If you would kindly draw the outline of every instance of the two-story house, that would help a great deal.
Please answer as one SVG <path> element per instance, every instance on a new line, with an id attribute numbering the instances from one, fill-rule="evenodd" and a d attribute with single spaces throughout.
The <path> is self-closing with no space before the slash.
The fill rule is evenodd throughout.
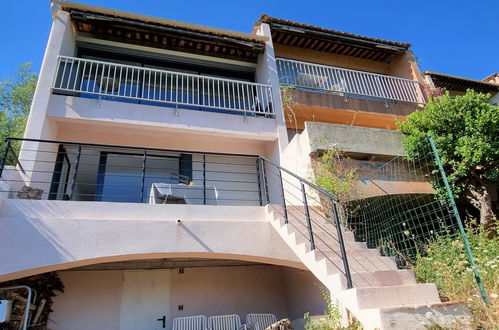
<path id="1" fill-rule="evenodd" d="M 393 122 L 424 104 L 418 69 L 406 44 L 352 35 L 262 16 L 251 34 L 241 33 L 62 1 L 53 4 L 53 22 L 24 139 L 10 139 L 2 161 L 0 220 L 0 281 L 9 281 L 56 271 L 66 289 L 54 298 L 48 325 L 51 329 L 176 329 L 175 319 L 198 315 L 232 315 L 244 322 L 248 313 L 273 314 L 277 319 L 288 318 L 300 329 L 304 313 L 323 314 L 326 308 L 319 285 L 326 288 L 345 316 L 348 312 L 367 328 L 421 328 L 421 317 L 431 314 L 425 322 L 452 322 L 462 309 L 442 307 L 435 284 L 417 284 L 411 270 L 398 270 L 394 260 L 355 240 L 352 233 L 342 228 L 336 198 L 308 181 L 309 154 L 323 148 L 319 145 L 305 144 L 324 133 L 346 151 L 364 157 L 397 155 L 401 152 Z M 280 86 L 290 86 L 293 104 L 282 104 Z M 37 319 L 33 312 L 26 312 L 26 327 Z M 41 305 L 33 296 L 32 305 Z"/>

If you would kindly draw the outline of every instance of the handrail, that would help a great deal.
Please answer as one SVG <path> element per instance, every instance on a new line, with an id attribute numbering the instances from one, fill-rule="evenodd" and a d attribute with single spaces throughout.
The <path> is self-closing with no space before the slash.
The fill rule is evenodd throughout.
<path id="1" fill-rule="evenodd" d="M 307 238 L 310 244 L 310 250 L 317 250 L 323 254 L 328 259 L 327 255 L 316 244 L 314 228 L 316 226 L 323 230 L 322 226 L 315 221 L 311 215 L 311 211 L 316 212 L 311 204 L 318 204 L 326 209 L 325 212 L 331 212 L 337 236 L 336 240 L 340 247 L 341 258 L 348 289 L 353 287 L 352 279 L 349 266 L 345 243 L 342 232 L 342 228 L 338 209 L 336 204 L 339 202 L 339 198 L 330 193 L 309 181 L 284 168 L 263 156 L 259 156 L 262 162 L 263 183 L 265 187 L 264 191 L 268 191 L 269 183 L 265 169 L 267 163 L 277 169 L 277 173 L 268 170 L 277 177 L 275 179 L 280 187 L 279 192 L 281 195 L 277 200 L 275 204 L 281 204 L 284 212 L 283 213 L 285 224 L 293 226 L 300 232 L 300 234 Z M 288 214 L 288 208 L 294 208 L 303 205 L 303 211 L 304 221 L 297 219 L 291 220 Z M 323 194 L 327 201 L 325 206 L 319 199 L 310 196 L 305 189 L 305 185 L 318 192 Z M 290 183 L 288 180 L 284 180 L 281 173 L 286 173 L 299 181 L 299 188 Z M 296 220 L 307 228 L 307 235 L 299 231 L 294 220 Z M 297 196 L 298 192 L 293 194 L 289 190 L 293 188 L 300 191 L 301 197 Z M 330 243 L 322 240 L 319 235 L 319 240 L 329 248 L 331 248 Z M 267 204 L 273 204 L 267 194 Z M 286 196 L 292 197 L 292 201 L 287 200 Z"/>
<path id="2" fill-rule="evenodd" d="M 82 143 L 70 141 L 46 140 L 23 138 L 6 138 L 6 146 L 0 160 L 0 180 L 6 184 L 1 185 L 0 193 L 6 193 L 8 198 L 13 198 L 24 185 L 37 190 L 43 199 L 56 200 L 125 202 L 153 204 L 179 202 L 201 205 L 262 205 L 260 179 L 257 166 L 258 156 L 252 155 L 166 149 L 91 143 Z M 11 146 L 12 142 L 21 143 L 19 159 Z M 167 189 L 176 190 L 179 199 L 168 199 Z M 2 176 L 5 164 L 17 165 L 13 169 L 9 168 L 8 175 Z M 19 175 L 22 171 L 26 175 Z"/>
<path id="3" fill-rule="evenodd" d="M 345 68 L 340 67 L 321 64 L 311 62 L 307 62 L 295 60 L 284 58 L 277 58 L 277 60 L 281 60 L 289 62 L 293 62 L 299 64 L 303 63 L 313 65 L 318 67 L 327 68 L 325 69 L 333 68 L 338 69 L 344 71 L 349 71 L 353 73 L 361 72 L 362 73 L 367 73 L 374 76 L 387 77 L 393 79 L 400 80 L 404 80 L 410 82 L 417 82 L 416 80 L 399 77 L 376 73 L 364 71 Z"/>
<path id="4" fill-rule="evenodd" d="M 89 143 L 69 141 L 42 139 L 21 138 L 13 137 L 6 137 L 4 141 L 13 141 L 11 140 L 20 141 L 34 142 L 47 143 L 64 144 L 71 145 L 78 145 L 91 147 L 114 148 L 133 150 L 142 150 L 147 149 L 148 151 L 169 152 L 179 152 L 192 154 L 221 155 L 226 156 L 249 157 L 253 158 L 259 156 L 252 154 L 242 154 L 228 153 L 208 152 L 204 152 L 187 150 L 169 149 L 157 148 L 153 148 L 141 146 L 125 146 L 110 144 L 103 144 Z"/>
<path id="5" fill-rule="evenodd" d="M 261 158 L 265 161 L 271 164 L 275 167 L 281 170 L 294 177 L 300 181 L 320 192 L 325 195 L 329 198 L 335 201 L 339 201 L 338 197 L 335 196 L 311 182 L 299 176 L 294 173 L 270 160 L 263 156 L 258 156 Z"/>
<path id="6" fill-rule="evenodd" d="M 103 97 L 111 97 L 115 100 L 123 99 L 169 105 L 215 109 L 236 113 L 257 115 L 274 116 L 272 89 L 270 85 L 220 77 L 216 77 L 138 66 L 66 56 L 58 56 L 56 75 L 51 89 L 59 93 L 68 93 L 79 96 L 98 96 L 99 100 Z"/>
<path id="7" fill-rule="evenodd" d="M 133 69 L 147 69 L 148 71 L 160 73 L 182 74 L 184 76 L 209 78 L 213 78 L 217 80 L 229 82 L 242 82 L 249 85 L 259 86 L 266 87 L 271 87 L 271 85 L 252 82 L 242 81 L 218 77 L 202 76 L 194 74 L 175 71 L 143 67 L 135 66 L 112 62 L 108 62 L 81 58 L 66 56 L 59 55 L 58 57 L 62 59 L 78 60 L 82 60 L 86 62 L 91 63 L 90 62 L 98 64 L 112 64 L 110 65 L 121 67 Z"/>
<path id="8" fill-rule="evenodd" d="M 285 223 L 307 232 L 306 236 L 310 243 L 310 249 L 319 251 L 328 258 L 323 249 L 334 250 L 343 263 L 342 272 L 346 277 L 348 289 L 353 287 L 337 204 L 340 198 L 263 156 L 251 155 L 150 148 L 139 146 L 127 146 L 54 140 L 8 137 L 1 161 L 0 178 L 7 183 L 5 193 L 17 193 L 16 185 L 25 184 L 40 191 L 47 199 L 140 202 L 156 203 L 160 192 L 152 189 L 162 182 L 153 180 L 162 180 L 163 174 L 146 173 L 146 168 L 153 171 L 160 166 L 146 165 L 148 157 L 177 157 L 179 162 L 189 163 L 194 172 L 187 176 L 200 184 L 193 189 L 202 190 L 202 196 L 191 196 L 189 203 L 201 203 L 205 205 L 213 202 L 213 197 L 207 197 L 207 188 L 225 194 L 222 198 L 215 197 L 215 202 L 224 201 L 230 205 L 283 205 Z M 26 177 L 18 179 L 14 177 L 2 178 L 1 174 L 9 154 L 14 151 L 10 146 L 12 141 L 54 145 L 48 149 L 27 143 L 23 143 L 20 152 L 21 157 L 15 159 L 19 169 L 20 161 L 28 160 L 25 167 Z M 114 154 L 113 159 L 129 160 L 131 156 L 143 156 L 142 162 L 117 164 L 111 166 L 119 167 L 117 171 L 107 173 L 104 164 L 109 163 L 107 153 Z M 327 239 L 320 236 L 324 230 L 322 220 L 317 220 L 317 215 L 336 227 L 329 230 Z M 121 175 L 119 168 L 136 173 L 135 180 L 129 181 L 130 177 Z M 207 177 L 206 173 L 223 173 L 234 178 Z M 209 160 L 205 155 L 223 155 L 222 160 Z M 224 168 L 208 169 L 205 164 L 222 164 Z M 97 175 L 100 179 L 96 181 L 84 181 L 90 175 Z M 224 159 L 231 157 L 239 157 L 246 160 L 240 162 Z M 171 154 L 192 154 L 196 156 L 182 158 Z M 100 155 L 91 159 L 82 155 Z M 241 186 L 232 187 L 234 182 Z M 288 214 L 288 209 L 296 212 Z M 228 165 L 237 166 L 234 169 Z"/>
<path id="9" fill-rule="evenodd" d="M 419 82 L 418 81 L 399 77 L 326 65 L 283 58 L 277 58 L 277 66 L 280 83 L 283 85 L 288 85 L 312 90 L 316 90 L 335 93 L 345 96 L 352 96 L 356 95 L 370 97 L 381 100 L 387 100 L 407 102 L 424 104 L 426 101 Z"/>

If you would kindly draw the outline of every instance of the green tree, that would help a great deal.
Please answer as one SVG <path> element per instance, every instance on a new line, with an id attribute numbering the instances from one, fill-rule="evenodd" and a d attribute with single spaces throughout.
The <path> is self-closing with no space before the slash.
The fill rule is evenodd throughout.
<path id="1" fill-rule="evenodd" d="M 6 78 L 0 81 L 0 150 L 3 151 L 5 145 L 4 141 L 6 137 L 22 137 L 24 133 L 25 128 L 33 96 L 36 86 L 38 75 L 31 71 L 31 63 L 25 63 L 20 65 L 12 77 Z"/>
<path id="2" fill-rule="evenodd" d="M 480 211 L 480 223 L 486 228 L 492 228 L 494 219 L 499 213 L 498 192 L 499 170 L 499 107 L 489 104 L 490 95 L 468 90 L 464 96 L 451 97 L 448 92 L 439 97 L 431 98 L 423 110 L 414 112 L 408 116 L 406 122 L 399 123 L 399 129 L 405 135 L 404 144 L 409 156 L 417 156 L 423 149 L 422 147 L 428 133 L 433 136 L 441 158 L 442 162 L 455 196 L 468 202 Z"/>

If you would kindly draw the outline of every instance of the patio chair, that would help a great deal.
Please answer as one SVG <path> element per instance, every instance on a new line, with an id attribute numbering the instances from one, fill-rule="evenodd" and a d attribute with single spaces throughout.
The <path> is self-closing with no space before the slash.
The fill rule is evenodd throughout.
<path id="1" fill-rule="evenodd" d="M 248 329 L 263 330 L 264 330 L 269 326 L 277 322 L 277 317 L 273 314 L 265 314 L 261 313 L 261 314 L 254 313 L 252 314 L 248 314 L 246 317 L 246 325 Z"/>
<path id="2" fill-rule="evenodd" d="M 236 314 L 231 314 L 227 315 L 212 316 L 208 318 L 208 329 L 211 330 L 247 330 L 246 325 L 241 323 L 240 317 Z"/>
<path id="3" fill-rule="evenodd" d="M 196 315 L 198 316 L 181 317 L 173 319 L 173 323 L 172 330 L 206 330 L 207 328 L 207 320 L 206 316 L 202 315 Z"/>

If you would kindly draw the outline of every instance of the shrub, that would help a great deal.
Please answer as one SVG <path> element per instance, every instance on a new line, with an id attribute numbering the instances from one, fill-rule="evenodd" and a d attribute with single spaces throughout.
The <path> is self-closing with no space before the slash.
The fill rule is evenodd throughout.
<path id="1" fill-rule="evenodd" d="M 335 196 L 336 196 L 342 201 L 352 200 L 357 194 L 357 189 L 359 177 L 357 168 L 350 162 L 349 158 L 344 155 L 340 150 L 332 146 L 330 149 L 326 150 L 312 162 L 312 167 L 314 171 L 315 183 Z"/>
<path id="2" fill-rule="evenodd" d="M 469 225 L 467 229 L 470 243 L 478 270 L 489 299 L 490 307 L 485 306 L 482 300 L 470 265 L 468 261 L 463 242 L 460 237 L 442 236 L 437 237 L 428 243 L 423 255 L 419 253 L 413 266 L 418 282 L 429 282 L 437 285 L 442 301 L 450 301 L 463 300 L 467 303 L 473 315 L 474 322 L 476 327 L 495 328 L 499 322 L 499 238 L 487 238 L 487 231 L 481 227 Z M 499 229 L 497 220 L 495 230 Z"/>
<path id="3" fill-rule="evenodd" d="M 362 328 L 359 322 L 355 321 L 350 325 L 346 328 L 341 326 L 341 318 L 342 316 L 339 307 L 333 303 L 329 294 L 326 289 L 320 287 L 324 300 L 327 306 L 327 314 L 320 318 L 312 320 L 308 312 L 304 314 L 305 323 L 304 330 L 330 330 L 335 329 L 354 330 Z"/>

